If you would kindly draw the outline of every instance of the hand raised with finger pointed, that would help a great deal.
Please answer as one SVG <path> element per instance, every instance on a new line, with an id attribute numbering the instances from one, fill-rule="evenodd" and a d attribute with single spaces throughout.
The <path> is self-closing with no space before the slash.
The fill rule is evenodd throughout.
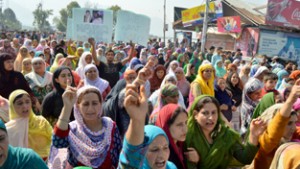
<path id="1" fill-rule="evenodd" d="M 148 113 L 148 106 L 146 93 L 145 88 L 143 85 L 140 88 L 140 93 L 139 93 L 137 88 L 135 87 L 136 86 L 131 84 L 126 86 L 125 98 L 124 102 L 124 106 L 131 119 L 134 120 L 142 122 L 145 122 L 145 118 L 147 113 Z"/>
<path id="2" fill-rule="evenodd" d="M 73 107 L 73 106 L 75 103 L 77 99 L 77 94 L 76 96 L 77 89 L 71 86 L 71 84 L 70 80 L 67 80 L 67 87 L 65 91 L 62 96 L 63 102 L 65 107 Z"/>

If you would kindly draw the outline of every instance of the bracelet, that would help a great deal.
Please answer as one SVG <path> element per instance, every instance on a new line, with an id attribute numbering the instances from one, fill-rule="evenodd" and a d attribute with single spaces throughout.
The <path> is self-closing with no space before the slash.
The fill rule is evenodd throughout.
<path id="1" fill-rule="evenodd" d="M 60 121 L 67 123 L 69 123 L 69 120 L 64 120 L 66 119 L 59 118 Z"/>

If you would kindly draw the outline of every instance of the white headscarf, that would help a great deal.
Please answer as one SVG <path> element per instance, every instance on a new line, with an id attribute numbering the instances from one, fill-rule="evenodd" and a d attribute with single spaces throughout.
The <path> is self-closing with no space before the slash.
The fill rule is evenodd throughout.
<path id="1" fill-rule="evenodd" d="M 98 88 L 101 93 L 101 94 L 106 90 L 109 85 L 109 82 L 99 77 L 99 73 L 97 67 L 93 64 L 89 64 L 84 67 L 84 74 L 85 78 L 84 79 L 84 85 L 86 86 L 90 85 L 88 86 L 93 86 L 97 88 Z M 85 74 L 91 69 L 95 69 L 97 73 L 97 78 L 95 80 L 91 80 L 87 78 Z"/>
<path id="2" fill-rule="evenodd" d="M 84 52 L 80 58 L 78 64 L 78 66 L 75 71 L 77 72 L 81 79 L 84 79 L 85 78 L 84 67 L 88 64 L 85 59 L 87 59 L 85 58 L 89 55 L 93 55 L 89 52 Z"/>
<path id="3" fill-rule="evenodd" d="M 41 87 L 45 87 L 47 85 L 52 83 L 52 73 L 49 72 L 45 70 L 45 72 L 44 76 L 41 76 L 37 74 L 34 70 L 33 68 L 33 71 L 27 74 L 26 77 L 28 77 L 32 80 L 35 85 Z M 42 62 L 46 65 L 45 61 L 41 58 L 40 57 L 36 57 L 32 59 L 32 64 L 34 64 L 36 62 Z"/>

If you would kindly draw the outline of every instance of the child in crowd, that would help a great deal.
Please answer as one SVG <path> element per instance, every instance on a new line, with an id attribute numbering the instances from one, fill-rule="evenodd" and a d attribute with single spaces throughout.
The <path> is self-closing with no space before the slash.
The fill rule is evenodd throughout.
<path id="1" fill-rule="evenodd" d="M 232 119 L 232 111 L 234 111 L 236 110 L 236 106 L 235 108 L 234 103 L 231 97 L 225 89 L 226 87 L 226 82 L 224 78 L 218 78 L 217 83 L 215 85 L 215 97 L 219 102 L 221 106 L 220 105 L 220 109 L 222 113 L 228 121 L 229 123 Z"/>
<path id="2" fill-rule="evenodd" d="M 262 97 L 266 94 L 270 92 L 278 93 L 279 92 L 275 89 L 277 81 L 278 81 L 278 76 L 274 73 L 268 73 L 264 76 L 263 80 L 264 86 L 262 89 L 261 96 Z"/>

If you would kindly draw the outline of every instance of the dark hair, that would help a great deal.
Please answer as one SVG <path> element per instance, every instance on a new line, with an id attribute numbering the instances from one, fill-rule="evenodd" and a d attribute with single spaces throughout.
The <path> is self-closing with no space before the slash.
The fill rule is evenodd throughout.
<path id="1" fill-rule="evenodd" d="M 90 93 L 95 93 L 98 97 L 101 104 L 102 102 L 102 96 L 100 92 L 98 92 L 100 91 L 94 88 L 90 88 L 84 91 L 78 96 L 77 100 L 77 104 L 79 104 L 82 100 L 83 96 Z"/>
<path id="2" fill-rule="evenodd" d="M 216 47 L 212 46 L 208 49 L 210 50 L 214 50 L 215 48 Z"/>
<path id="3" fill-rule="evenodd" d="M 197 112 L 196 114 L 194 113 L 193 112 L 194 117 L 204 106 L 204 105 L 208 103 L 213 103 L 217 108 L 219 114 L 220 110 L 220 105 L 217 99 L 213 97 L 209 96 L 204 96 L 204 97 L 200 99 L 194 108 L 194 110 L 198 111 Z"/>
<path id="4" fill-rule="evenodd" d="M 180 113 L 185 113 L 187 116 L 187 113 L 185 109 L 180 106 L 178 106 L 175 110 L 171 117 L 170 118 L 167 122 L 168 126 L 171 126 L 174 122 Z"/>
<path id="5" fill-rule="evenodd" d="M 277 74 L 271 72 L 266 74 L 265 73 L 263 80 L 265 82 L 267 82 L 269 80 L 278 80 L 278 78 Z"/>
<path id="6" fill-rule="evenodd" d="M 64 90 L 65 91 L 55 79 L 57 79 L 63 70 L 67 70 L 66 69 L 70 71 L 72 78 L 72 82 L 71 86 L 75 87 L 73 86 L 75 86 L 74 79 L 72 72 L 73 71 L 69 70 L 71 69 L 65 66 L 60 66 L 62 67 L 57 68 L 53 74 L 52 81 L 54 87 L 57 91 L 58 92 L 61 94 L 63 94 Z"/>
<path id="7" fill-rule="evenodd" d="M 4 53 L 0 54 L 0 77 L 2 73 L 6 72 L 5 68 L 4 67 L 4 63 L 6 60 L 10 60 L 14 58 L 13 57 L 11 54 L 7 53 Z"/>
<path id="8" fill-rule="evenodd" d="M 17 96 L 16 97 L 13 101 L 13 104 L 19 99 L 23 97 L 25 95 L 29 97 L 29 98 L 31 102 L 31 99 L 29 95 L 27 94 L 21 94 Z"/>
<path id="9" fill-rule="evenodd" d="M 296 81 L 292 78 L 285 78 L 285 82 L 287 83 L 291 81 Z"/>
<path id="10" fill-rule="evenodd" d="M 115 56 L 115 52 L 111 49 L 107 50 L 109 51 L 106 51 L 105 55 L 107 55 L 109 53 L 113 53 Z"/>

